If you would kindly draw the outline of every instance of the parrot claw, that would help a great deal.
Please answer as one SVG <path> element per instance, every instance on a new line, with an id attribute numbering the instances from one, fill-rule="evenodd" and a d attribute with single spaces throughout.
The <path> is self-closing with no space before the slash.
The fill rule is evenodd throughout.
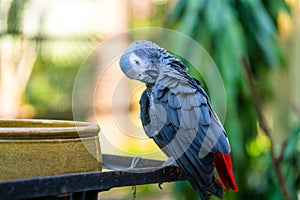
<path id="1" fill-rule="evenodd" d="M 163 190 L 162 185 L 164 183 L 158 183 L 158 185 L 159 189 Z"/>
<path id="2" fill-rule="evenodd" d="M 140 156 L 137 156 L 132 159 L 130 167 L 127 168 L 127 170 L 129 170 L 135 168 L 141 158 Z"/>
<path id="3" fill-rule="evenodd" d="M 163 164 L 162 166 L 164 167 L 169 166 L 178 166 L 174 158 L 173 157 L 169 157 Z"/>

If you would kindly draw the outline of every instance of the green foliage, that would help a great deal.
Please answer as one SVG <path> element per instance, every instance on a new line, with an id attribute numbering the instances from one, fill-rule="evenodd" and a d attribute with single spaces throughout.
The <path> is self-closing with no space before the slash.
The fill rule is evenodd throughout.
<path id="1" fill-rule="evenodd" d="M 300 172 L 299 168 L 300 164 L 300 156 L 299 158 L 300 152 L 300 126 L 299 126 L 289 134 L 289 136 L 287 140 L 287 144 L 285 150 L 283 154 L 283 161 L 284 167 L 285 177 L 287 177 L 288 183 L 288 187 L 292 190 L 293 198 L 296 199 L 296 194 L 298 190 L 299 193 L 300 185 Z"/>
<path id="2" fill-rule="evenodd" d="M 34 105 L 35 111 L 35 118 L 41 118 L 64 119 L 72 119 L 72 109 L 71 105 L 72 99 L 72 90 L 74 79 L 76 75 L 80 63 L 73 62 L 68 65 L 67 63 L 58 65 L 60 64 L 54 63 L 50 64 L 40 57 L 36 62 L 31 78 L 26 89 L 26 93 L 24 94 L 28 103 Z"/>
<path id="3" fill-rule="evenodd" d="M 225 126 L 231 143 L 234 169 L 239 187 L 239 193 L 228 192 L 225 196 L 226 199 L 252 199 L 256 198 L 275 199 L 281 198 L 280 190 L 273 171 L 272 164 L 269 153 L 270 146 L 270 142 L 267 137 L 262 137 L 261 134 L 257 134 L 257 116 L 249 92 L 244 73 L 242 68 L 241 57 L 245 56 L 251 64 L 252 68 L 251 70 L 257 83 L 269 86 L 266 82 L 265 75 L 270 70 L 283 66 L 285 62 L 284 56 L 278 37 L 278 29 L 276 20 L 280 11 L 284 11 L 289 12 L 289 8 L 283 0 L 276 0 L 271 3 L 267 1 L 254 0 L 232 1 L 226 0 L 222 1 L 214 0 L 192 0 L 190 1 L 180 0 L 177 4 L 174 10 L 167 20 L 167 27 L 175 29 L 188 35 L 200 43 L 208 52 L 216 63 L 222 75 L 226 90 L 227 100 L 227 115 Z M 297 190 L 299 190 L 299 170 L 293 169 L 290 173 L 289 184 L 295 196 Z M 299 159 L 294 157 L 296 148 L 291 144 L 286 147 L 292 156 L 285 160 L 286 167 L 292 167 L 292 162 L 297 166 Z M 187 198 L 190 192 L 185 193 L 181 189 L 183 184 L 178 182 L 176 190 L 183 192 L 176 195 L 179 199 Z M 258 87 L 259 91 L 264 92 L 272 89 L 271 88 Z M 297 182 L 298 188 L 291 186 Z M 297 138 L 295 135 L 291 138 Z M 298 180 L 292 180 L 292 177 Z"/>
<path id="4" fill-rule="evenodd" d="M 184 182 L 177 183 L 175 184 L 176 188 L 175 193 L 176 200 L 196 200 L 200 199 L 197 193 L 194 192 L 194 190 L 190 184 L 186 181 Z"/>
<path id="5" fill-rule="evenodd" d="M 29 82 L 26 86 L 26 90 L 23 96 L 23 103 L 31 105 L 34 109 L 34 113 L 33 117 L 38 118 L 67 119 L 72 119 L 72 92 L 74 80 L 81 63 L 98 42 L 100 38 L 98 33 L 84 33 L 65 35 L 55 35 L 41 31 L 38 31 L 36 34 L 28 35 L 23 31 L 24 17 L 25 13 L 30 12 L 28 5 L 33 2 L 26 0 L 13 0 L 8 2 L 7 8 L 1 8 L 2 14 L 0 14 L 0 25 L 6 24 L 6 27 L 0 27 L 0 37 L 10 36 L 20 43 L 14 44 L 17 50 L 22 49 L 25 53 L 27 49 L 34 49 L 37 56 Z M 43 24 L 48 13 L 44 12 L 39 16 L 34 16 L 40 20 L 38 30 L 42 30 Z M 19 58 L 15 58 L 14 62 L 18 63 Z"/>
<path id="6" fill-rule="evenodd" d="M 39 55 L 34 66 L 32 75 L 27 86 L 25 94 L 25 98 L 29 104 L 34 105 L 35 111 L 35 118 L 69 119 L 73 119 L 72 108 L 72 94 L 74 81 L 78 70 L 85 57 L 93 47 L 95 42 L 96 37 L 83 35 L 83 36 L 72 37 L 67 37 L 52 38 L 49 36 L 37 41 Z"/>
<path id="7" fill-rule="evenodd" d="M 13 34 L 20 33 L 23 31 L 23 17 L 25 9 L 25 7 L 28 2 L 28 0 L 15 0 L 13 1 L 12 1 L 10 6 L 7 18 L 7 33 Z"/>

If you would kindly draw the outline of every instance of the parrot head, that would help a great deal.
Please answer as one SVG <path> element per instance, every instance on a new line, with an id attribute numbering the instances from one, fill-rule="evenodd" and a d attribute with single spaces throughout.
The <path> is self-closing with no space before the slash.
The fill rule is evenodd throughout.
<path id="1" fill-rule="evenodd" d="M 151 42 L 142 40 L 132 42 L 121 57 L 119 63 L 121 69 L 128 78 L 138 80 L 143 82 L 147 84 L 154 84 L 156 81 L 161 67 L 160 60 L 161 55 L 159 51 L 161 48 L 155 44 Z"/>

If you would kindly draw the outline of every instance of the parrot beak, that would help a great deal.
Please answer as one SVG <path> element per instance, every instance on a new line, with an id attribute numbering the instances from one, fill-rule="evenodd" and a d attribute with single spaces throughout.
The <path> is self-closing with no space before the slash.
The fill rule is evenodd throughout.
<path id="1" fill-rule="evenodd" d="M 144 69 L 142 73 L 139 73 L 137 79 L 147 84 L 151 83 L 151 84 L 156 82 L 157 78 L 159 74 L 155 67 L 154 66 L 150 66 L 148 69 L 148 66 L 145 70 Z"/>
<path id="2" fill-rule="evenodd" d="M 139 80 L 147 84 L 148 82 L 148 84 L 151 83 L 155 83 L 158 76 L 158 72 L 155 70 L 146 70 L 144 71 L 136 74 L 136 78 L 134 79 Z"/>
<path id="3" fill-rule="evenodd" d="M 124 70 L 125 75 L 129 78 L 132 79 L 138 80 L 147 84 L 151 84 L 155 83 L 157 78 L 159 74 L 155 67 L 156 66 L 149 66 L 133 67 L 129 66 L 131 67 L 126 67 L 126 70 Z"/>
<path id="4" fill-rule="evenodd" d="M 151 77 L 155 79 L 157 78 L 159 73 L 158 72 L 158 71 L 153 69 L 149 69 L 145 71 L 146 74 Z"/>

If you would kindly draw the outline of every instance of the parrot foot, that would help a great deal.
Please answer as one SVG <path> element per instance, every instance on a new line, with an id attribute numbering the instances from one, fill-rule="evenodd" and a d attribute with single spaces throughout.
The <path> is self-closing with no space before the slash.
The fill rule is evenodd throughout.
<path id="1" fill-rule="evenodd" d="M 169 166 L 178 166 L 174 158 L 175 157 L 169 157 L 163 164 L 162 166 L 164 167 Z"/>
<path id="2" fill-rule="evenodd" d="M 135 168 L 141 158 L 140 156 L 137 156 L 132 159 L 130 167 L 127 168 L 127 170 L 129 170 Z"/>
<path id="3" fill-rule="evenodd" d="M 161 185 L 164 183 L 158 183 L 158 186 L 160 190 L 164 190 L 163 189 Z"/>

